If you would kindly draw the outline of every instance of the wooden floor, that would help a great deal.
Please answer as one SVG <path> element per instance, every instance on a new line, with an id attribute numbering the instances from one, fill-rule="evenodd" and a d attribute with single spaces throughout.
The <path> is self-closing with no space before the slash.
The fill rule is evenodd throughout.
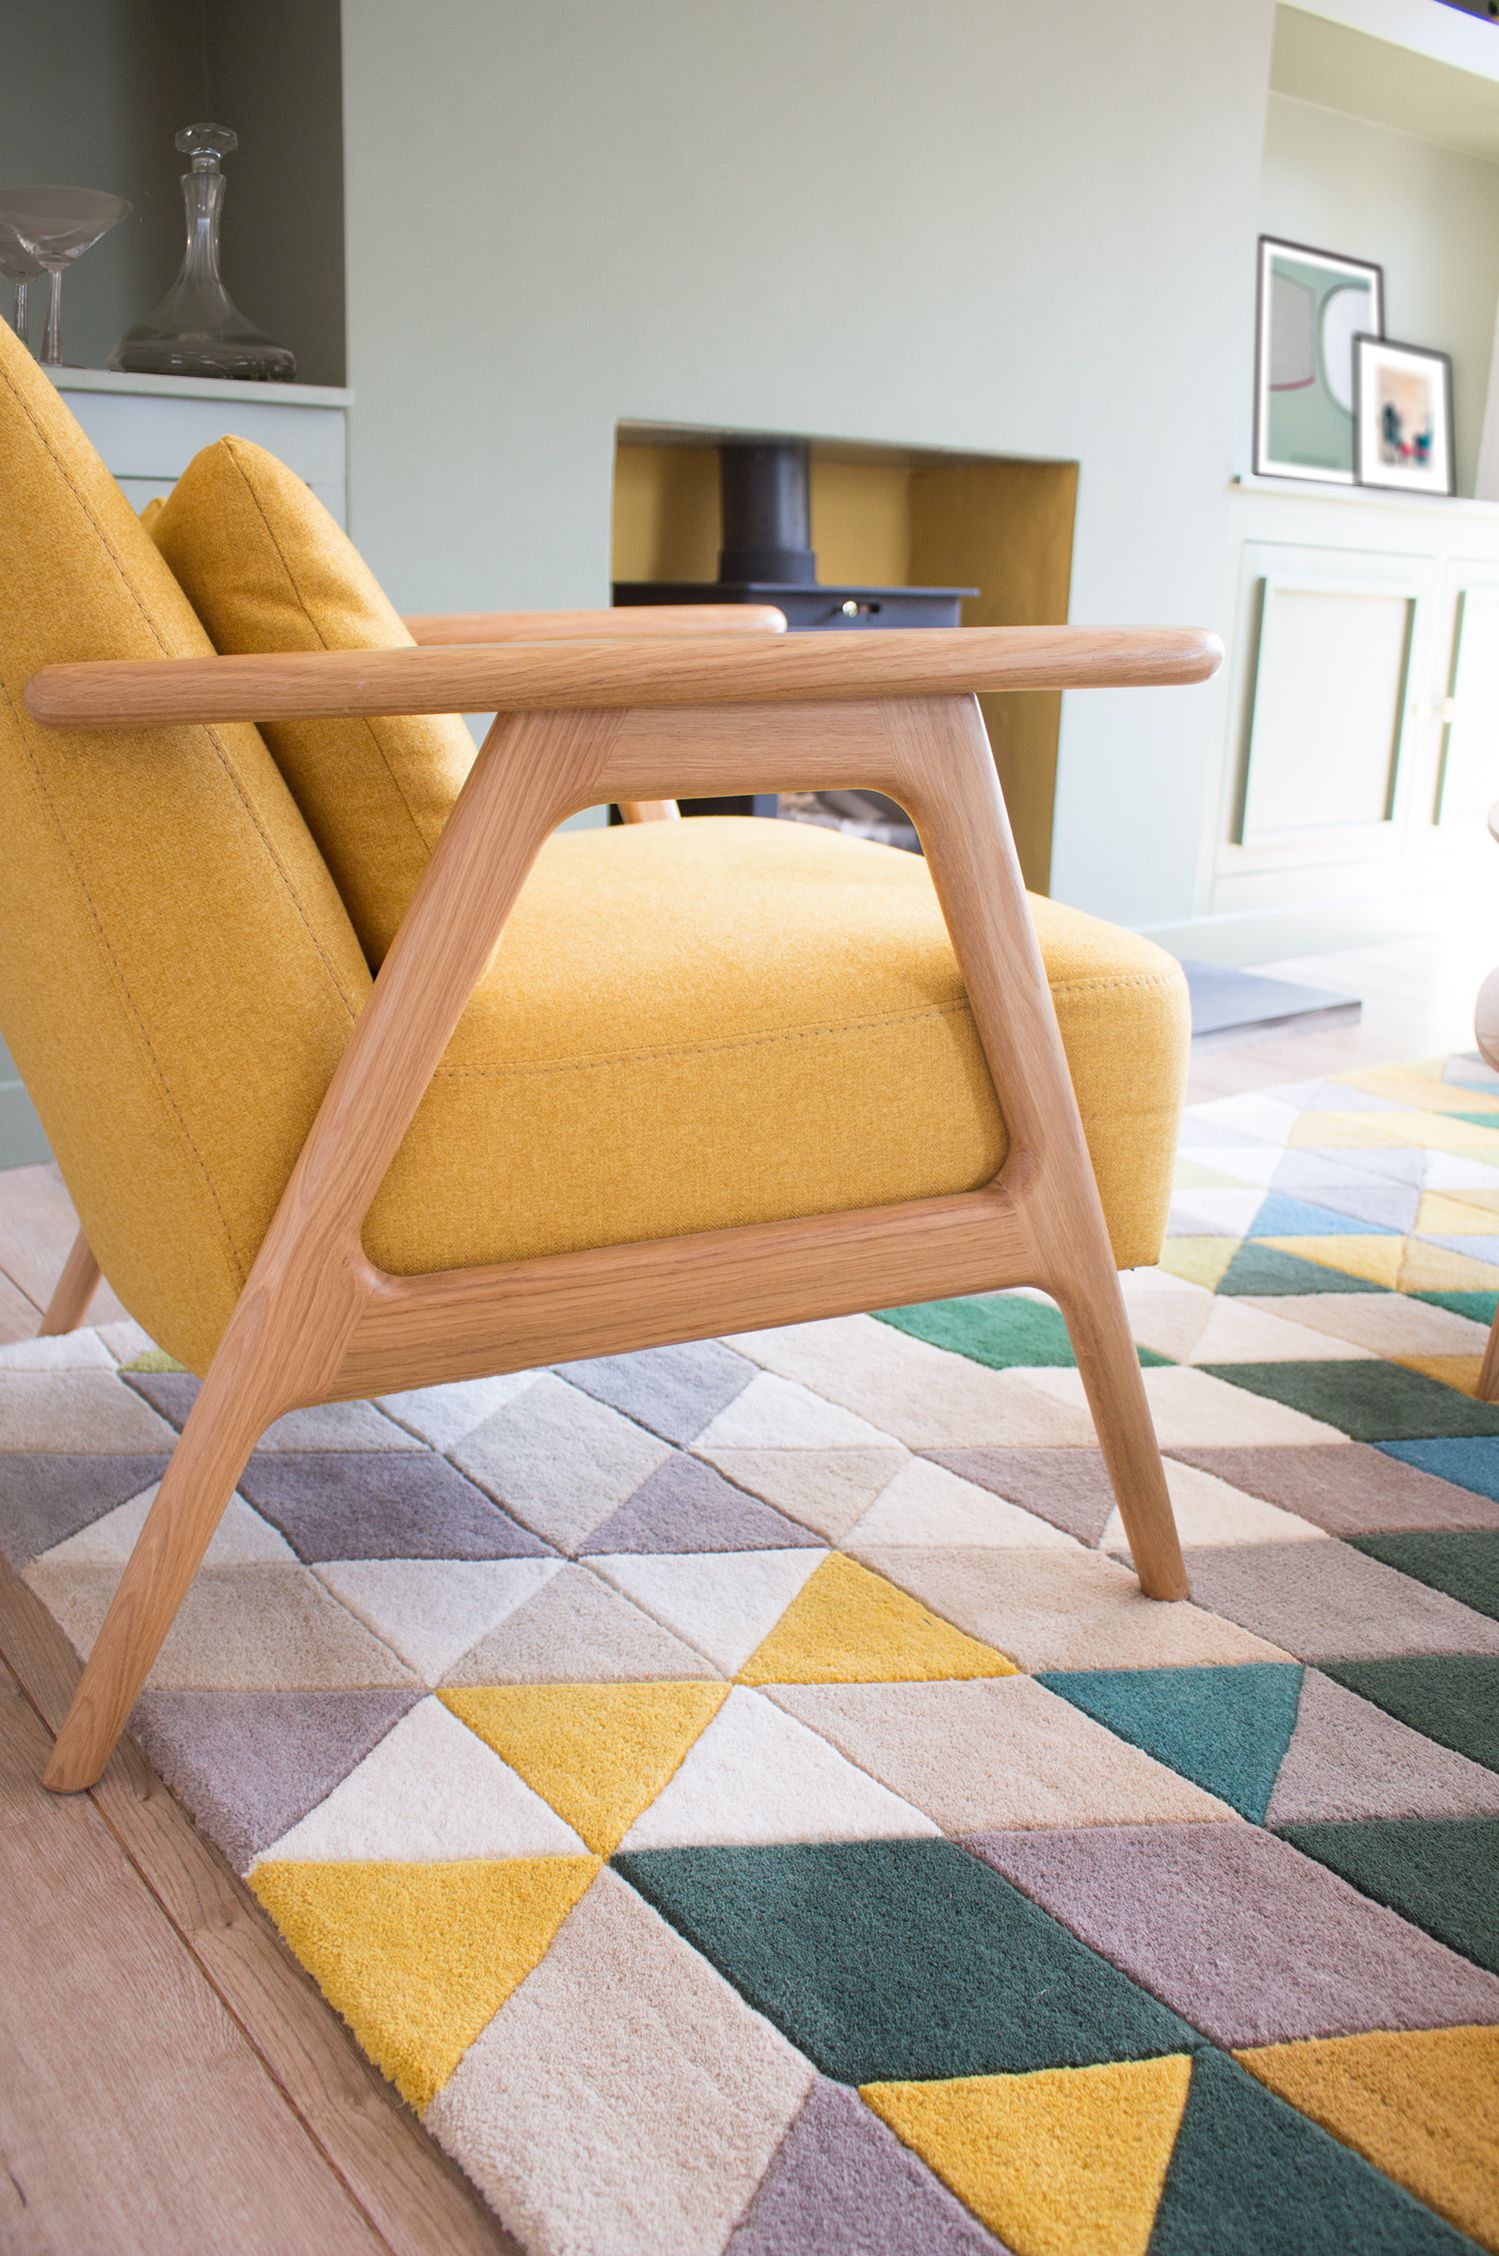
<path id="1" fill-rule="evenodd" d="M 28 2256 L 345 2256 L 460 2256 L 515 2247 L 433 2146 L 280 1947 L 252 1899 L 128 1745 L 93 1794 L 59 1801 L 35 1783 L 78 1667 L 59 1632 L 22 1583 L 0 1565 L 0 2229 L 0 2249 Z M 1499 952 L 1496 927 L 1264 968 L 1364 997 L 1360 1024 L 1217 1041 L 1195 1052 L 1191 1092 L 1198 1098 L 1470 1046 L 1473 995 Z M 58 1177 L 47 1167 L 0 1172 L 0 1340 L 31 1335 L 71 1240 L 72 1213 Z M 101 1294 L 93 1321 L 120 1312 Z"/>

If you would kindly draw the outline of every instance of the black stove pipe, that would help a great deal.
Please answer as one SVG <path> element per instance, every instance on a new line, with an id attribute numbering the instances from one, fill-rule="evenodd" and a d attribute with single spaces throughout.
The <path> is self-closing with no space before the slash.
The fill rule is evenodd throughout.
<path id="1" fill-rule="evenodd" d="M 810 448 L 804 440 L 725 441 L 719 448 L 722 513 L 722 545 L 718 568 L 720 582 L 771 582 L 786 585 L 816 585 L 816 560 L 810 544 Z"/>

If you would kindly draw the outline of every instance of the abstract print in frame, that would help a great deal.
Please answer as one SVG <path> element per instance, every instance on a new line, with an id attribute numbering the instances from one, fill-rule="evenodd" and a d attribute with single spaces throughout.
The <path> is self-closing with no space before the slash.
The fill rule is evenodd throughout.
<path id="1" fill-rule="evenodd" d="M 1453 446 L 1452 369 L 1450 355 L 1362 334 L 1354 340 L 1358 477 L 1362 485 L 1451 497 L 1455 490 Z"/>
<path id="2" fill-rule="evenodd" d="M 1354 337 L 1383 335 L 1383 280 L 1381 267 L 1263 235 L 1259 244 L 1254 467 L 1257 475 L 1286 476 L 1345 484 L 1357 482 Z"/>

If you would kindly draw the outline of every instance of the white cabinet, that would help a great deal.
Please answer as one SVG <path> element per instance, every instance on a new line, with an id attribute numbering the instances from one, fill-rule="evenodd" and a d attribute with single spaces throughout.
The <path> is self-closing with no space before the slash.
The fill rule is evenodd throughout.
<path id="1" fill-rule="evenodd" d="M 141 376 L 65 368 L 52 372 L 61 394 L 125 492 L 138 507 L 154 494 L 165 494 L 195 452 L 230 433 L 267 447 L 312 486 L 341 524 L 347 517 L 347 411 L 352 395 L 345 390 L 308 386 Z"/>
<path id="2" fill-rule="evenodd" d="M 1435 811 L 1439 823 L 1470 826 L 1487 818 L 1499 777 L 1499 561 L 1479 562 L 1463 560 L 1452 566 L 1453 646 L 1448 692 L 1442 711 L 1443 735 Z"/>
<path id="3" fill-rule="evenodd" d="M 1252 919 L 1263 956 L 1299 952 L 1330 907 L 1360 904 L 1366 929 L 1387 909 L 1390 930 L 1398 929 L 1409 897 L 1447 882 L 1483 839 L 1482 815 L 1499 794 L 1499 505 L 1468 501 L 1434 502 L 1366 491 L 1244 479 L 1233 498 L 1231 627 L 1220 806 L 1207 857 L 1209 914 Z"/>

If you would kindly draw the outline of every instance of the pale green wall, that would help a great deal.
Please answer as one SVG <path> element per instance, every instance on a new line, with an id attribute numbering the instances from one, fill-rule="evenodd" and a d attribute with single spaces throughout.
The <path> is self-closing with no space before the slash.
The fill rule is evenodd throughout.
<path id="1" fill-rule="evenodd" d="M 1226 485 L 1248 452 L 1254 243 L 1274 0 L 1214 7 L 1209 38 L 1202 0 L 1080 0 L 1047 9 L 1027 0 L 589 0 L 344 0 L 353 530 L 403 607 L 595 603 L 607 597 L 612 440 L 618 418 L 767 427 L 1081 461 L 1074 619 L 1216 621 L 1222 597 Z M 1059 894 L 1136 923 L 1193 913 L 1205 794 L 1216 790 L 1221 718 L 1214 691 L 1074 696 L 1064 719 L 1054 884 Z"/>
<path id="2" fill-rule="evenodd" d="M 1383 265 L 1386 334 L 1404 341 L 1452 353 L 1458 491 L 1472 493 L 1499 297 L 1499 165 L 1276 92 L 1269 101 L 1261 211 L 1265 231 Z"/>

